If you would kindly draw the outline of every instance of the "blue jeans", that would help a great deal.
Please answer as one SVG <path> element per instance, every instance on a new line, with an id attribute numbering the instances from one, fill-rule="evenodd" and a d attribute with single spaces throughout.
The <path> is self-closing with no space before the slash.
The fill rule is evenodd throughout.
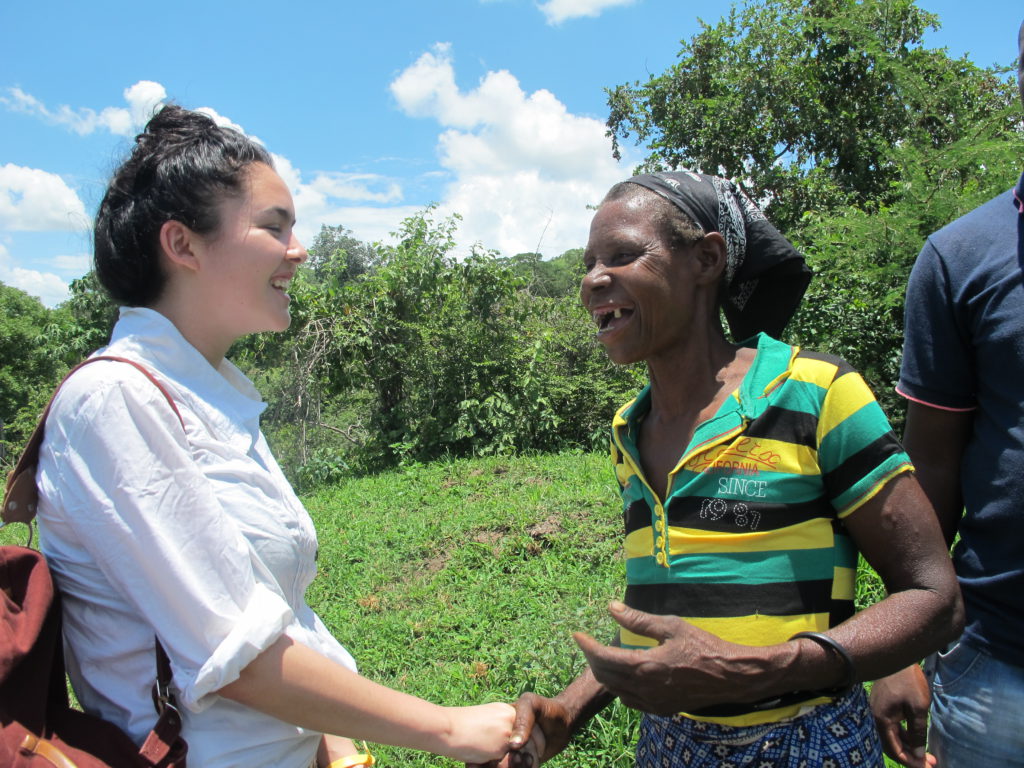
<path id="1" fill-rule="evenodd" d="M 939 768 L 1024 768 L 1024 668 L 1004 663 L 961 641 L 936 656 L 928 749 L 938 760 Z"/>

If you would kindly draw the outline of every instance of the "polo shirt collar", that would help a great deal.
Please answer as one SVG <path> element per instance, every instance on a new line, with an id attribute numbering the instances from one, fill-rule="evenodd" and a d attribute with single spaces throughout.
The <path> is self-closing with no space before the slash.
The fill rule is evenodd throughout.
<path id="1" fill-rule="evenodd" d="M 751 367 L 736 390 L 727 397 L 715 416 L 698 425 L 686 454 L 698 446 L 713 443 L 717 436 L 728 434 L 762 415 L 770 404 L 770 395 L 789 375 L 798 348 L 776 340 L 762 333 L 743 342 L 743 346 L 756 348 L 757 352 Z M 639 424 L 651 409 L 651 393 L 649 384 L 614 416 L 612 428 L 621 445 L 635 455 Z"/>

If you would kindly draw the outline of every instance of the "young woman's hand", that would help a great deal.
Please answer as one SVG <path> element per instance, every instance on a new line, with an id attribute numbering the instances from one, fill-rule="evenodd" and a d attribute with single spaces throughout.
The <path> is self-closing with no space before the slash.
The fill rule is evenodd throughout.
<path id="1" fill-rule="evenodd" d="M 548 758 L 560 751 L 564 743 L 554 749 L 551 754 L 546 754 L 548 741 L 541 724 L 546 719 L 544 714 L 549 705 L 556 705 L 555 701 L 526 692 L 516 703 L 516 719 L 509 751 L 503 758 L 485 763 L 475 763 L 467 764 L 466 768 L 538 768 Z M 565 734 L 564 742 L 568 741 L 568 729 L 557 725 L 553 730 Z"/>
<path id="2" fill-rule="evenodd" d="M 448 708 L 450 720 L 450 730 L 442 737 L 446 747 L 442 754 L 465 763 L 485 763 L 502 758 L 509 750 L 515 712 L 513 707 L 504 703 L 492 703 L 482 705 Z"/>

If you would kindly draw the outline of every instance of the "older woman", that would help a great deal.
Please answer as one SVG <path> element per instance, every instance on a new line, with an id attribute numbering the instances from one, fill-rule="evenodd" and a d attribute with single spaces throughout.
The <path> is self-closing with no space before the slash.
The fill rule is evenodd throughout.
<path id="1" fill-rule="evenodd" d="M 502 764 L 528 765 L 557 755 L 580 725 L 615 697 L 644 712 L 637 752 L 637 766 L 882 766 L 881 750 L 860 682 L 888 674 L 955 637 L 963 621 L 960 598 L 940 531 L 902 448 L 862 378 L 843 361 L 774 340 L 798 304 L 809 278 L 801 257 L 731 182 L 694 173 L 678 172 L 638 176 L 611 188 L 592 221 L 580 298 L 596 323 L 598 339 L 615 363 L 646 362 L 651 384 L 615 415 L 612 427 L 612 457 L 623 500 L 627 565 L 626 603 L 612 603 L 610 612 L 621 628 L 614 648 L 577 634 L 590 666 L 556 698 L 522 697 L 513 741 L 524 745 Z M 889 596 L 858 614 L 853 603 L 858 550 L 883 578 Z M 741 344 L 729 342 L 721 326 L 724 314 Z"/>

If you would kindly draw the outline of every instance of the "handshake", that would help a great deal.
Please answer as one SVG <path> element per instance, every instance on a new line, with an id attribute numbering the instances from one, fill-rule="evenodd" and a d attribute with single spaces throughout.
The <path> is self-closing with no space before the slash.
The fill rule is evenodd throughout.
<path id="1" fill-rule="evenodd" d="M 459 756 L 469 768 L 535 768 L 561 752 L 577 730 L 617 697 L 627 706 L 652 714 L 670 715 L 716 703 L 735 691 L 716 696 L 709 692 L 722 690 L 721 680 L 714 684 L 700 667 L 709 667 L 702 661 L 726 651 L 731 644 L 674 617 L 648 614 L 613 601 L 608 609 L 619 625 L 633 633 L 657 640 L 659 645 L 648 650 L 631 650 L 601 644 L 587 634 L 577 633 L 573 637 L 587 658 L 588 668 L 561 693 L 551 699 L 527 692 L 516 701 L 514 709 L 508 705 L 494 704 L 466 708 L 458 712 L 485 711 L 488 723 L 478 722 L 470 728 L 476 735 L 475 743 Z M 476 751 L 476 760 L 465 760 L 472 751 Z"/>

